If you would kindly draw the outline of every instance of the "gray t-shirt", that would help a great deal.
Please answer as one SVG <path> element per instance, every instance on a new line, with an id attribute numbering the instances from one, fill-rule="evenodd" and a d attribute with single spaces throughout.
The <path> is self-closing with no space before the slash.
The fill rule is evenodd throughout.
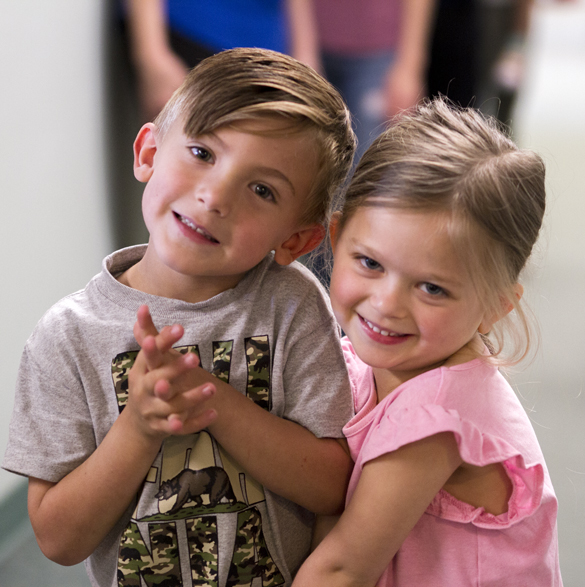
<path id="1" fill-rule="evenodd" d="M 144 246 L 120 250 L 104 260 L 103 269 L 84 289 L 61 300 L 44 315 L 25 346 L 17 386 L 16 400 L 3 467 L 19 474 L 56 482 L 84 462 L 104 438 L 127 401 L 127 375 L 139 349 L 132 332 L 138 306 L 147 303 L 157 327 L 180 322 L 186 334 L 176 347 L 199 353 L 202 367 L 227 381 L 271 413 L 299 423 L 319 437 L 342 437 L 341 429 L 351 416 L 351 396 L 337 328 L 326 295 L 308 270 L 298 263 L 282 268 L 269 255 L 234 288 L 197 304 L 149 295 L 122 285 L 114 278 L 142 258 Z M 205 430 L 197 434 L 166 439 L 134 504 L 85 563 L 93 586 L 188 585 L 288 585 L 308 552 L 313 516 L 305 509 L 270 492 L 250 477 Z"/>

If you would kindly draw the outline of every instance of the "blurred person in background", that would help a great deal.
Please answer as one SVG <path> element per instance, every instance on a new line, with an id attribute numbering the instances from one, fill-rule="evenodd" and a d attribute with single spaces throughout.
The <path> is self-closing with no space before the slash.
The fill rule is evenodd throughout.
<path id="1" fill-rule="evenodd" d="M 526 43 L 534 0 L 438 0 L 430 48 L 430 56 L 427 78 L 428 92 L 430 96 L 444 95 L 461 106 L 472 106 L 510 126 L 512 122 L 512 112 L 517 93 L 522 84 L 524 72 Z M 557 2 L 570 2 L 574 0 L 553 0 Z"/>
<path id="2" fill-rule="evenodd" d="M 310 0 L 214 0 L 210 2 L 194 2 L 190 0 L 126 0 L 126 20 L 129 55 L 137 77 L 138 95 L 144 119 L 150 120 L 157 114 L 183 80 L 188 70 L 205 58 L 222 50 L 237 47 L 259 47 L 287 53 L 318 70 L 319 62 L 315 24 Z"/>
<path id="3" fill-rule="evenodd" d="M 531 12 L 534 4 L 533 0 L 480 0 L 478 7 L 478 13 L 480 24 L 480 49 L 478 57 L 478 74 L 477 105 L 484 113 L 498 117 L 501 122 L 510 125 L 512 112 L 517 93 L 522 84 L 524 69 L 526 40 L 529 28 Z"/>
<path id="4" fill-rule="evenodd" d="M 410 108 L 426 95 L 425 80 L 428 58 L 428 42 L 432 24 L 434 0 L 313 0 L 323 64 L 326 76 L 340 91 L 353 115 L 358 142 L 358 157 L 383 129 L 384 123 L 391 117 L 402 111 Z"/>

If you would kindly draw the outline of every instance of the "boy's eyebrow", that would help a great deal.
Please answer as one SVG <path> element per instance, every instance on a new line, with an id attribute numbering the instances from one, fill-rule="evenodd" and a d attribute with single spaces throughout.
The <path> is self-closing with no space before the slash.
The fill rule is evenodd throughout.
<path id="1" fill-rule="evenodd" d="M 262 167 L 255 168 L 257 172 L 277 178 L 287 183 L 291 190 L 294 196 L 296 196 L 295 188 L 293 184 L 287 176 L 276 168 L 266 167 L 260 166 Z M 211 131 L 203 134 L 210 136 L 219 143 L 222 147 L 226 146 L 225 142 L 220 139 L 215 132 Z M 190 137 L 186 135 L 186 136 L 191 139 L 196 141 L 197 137 Z"/>
<path id="2" fill-rule="evenodd" d="M 294 186 L 287 176 L 283 173 L 277 169 L 268 167 L 258 167 L 257 170 L 260 173 L 280 179 L 288 184 L 293 194 L 296 195 Z"/>

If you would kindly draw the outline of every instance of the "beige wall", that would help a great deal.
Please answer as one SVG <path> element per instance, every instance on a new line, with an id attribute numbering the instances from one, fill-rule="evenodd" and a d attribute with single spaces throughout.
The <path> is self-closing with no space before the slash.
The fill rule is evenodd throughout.
<path id="1" fill-rule="evenodd" d="M 106 181 L 104 167 L 102 46 L 104 14 L 103 1 L 97 0 L 1 0 L 0 7 L 0 273 L 0 371 L 2 375 L 0 390 L 0 456 L 5 450 L 19 358 L 26 339 L 45 310 L 61 297 L 82 287 L 99 270 L 101 259 L 111 248 L 107 219 Z M 0 469 L 0 500 L 15 487 L 20 479 Z"/>

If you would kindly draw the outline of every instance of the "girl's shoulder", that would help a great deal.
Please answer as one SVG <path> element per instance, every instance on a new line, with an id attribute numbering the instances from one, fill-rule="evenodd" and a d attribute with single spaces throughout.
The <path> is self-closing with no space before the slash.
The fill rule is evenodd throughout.
<path id="1" fill-rule="evenodd" d="M 375 404 L 375 387 L 372 369 L 359 358 L 352 345 L 348 337 L 344 336 L 341 340 L 341 344 L 349 378 L 353 397 L 354 409 L 356 414 L 362 410 L 366 404 L 373 403 L 372 408 Z"/>

